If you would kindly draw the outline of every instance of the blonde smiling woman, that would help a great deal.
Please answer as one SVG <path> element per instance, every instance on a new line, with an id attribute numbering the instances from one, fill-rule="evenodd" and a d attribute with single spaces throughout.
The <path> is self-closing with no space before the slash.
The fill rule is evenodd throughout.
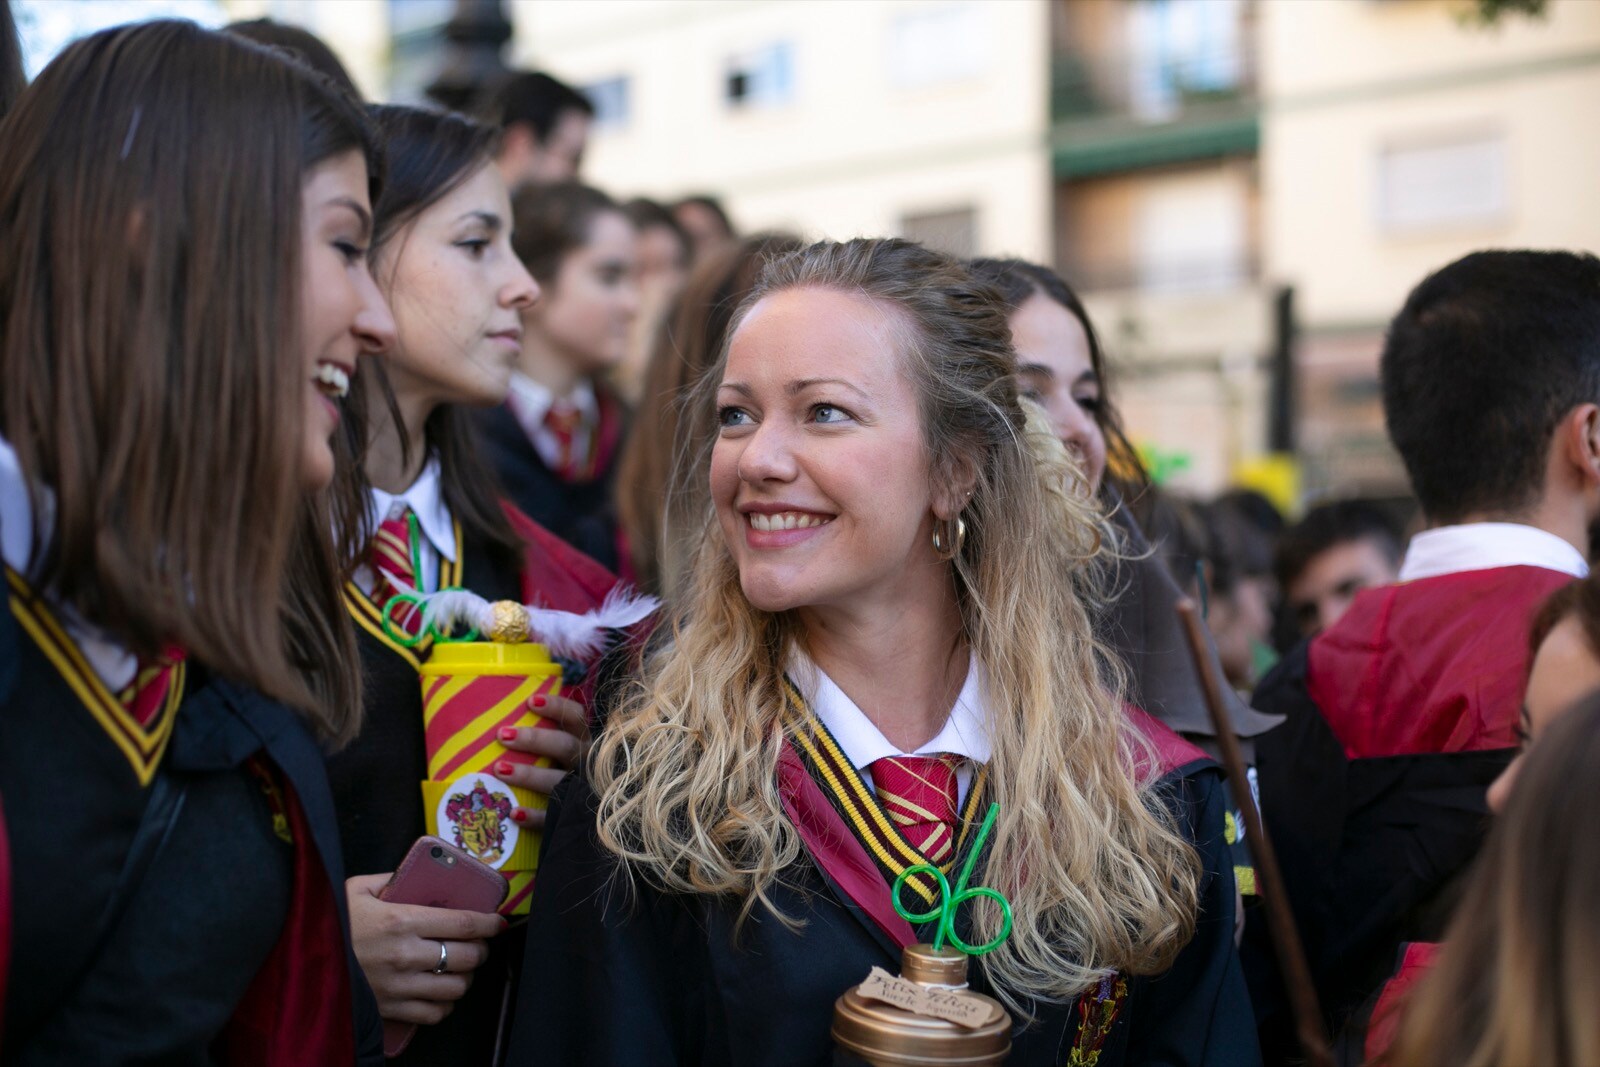
<path id="1" fill-rule="evenodd" d="M 1234 888 L 1222 838 L 1220 779 L 1212 763 L 1118 699 L 1118 670 L 1093 637 L 1087 593 L 1106 529 L 1093 505 L 1068 491 L 1068 457 L 1036 409 L 1019 400 L 1007 323 L 993 293 L 947 257 L 898 240 L 818 244 L 773 261 L 735 318 L 726 350 L 705 384 L 715 394 L 718 434 L 701 468 L 712 500 L 692 580 L 674 625 L 614 709 L 586 775 L 559 791 L 532 911 L 527 974 L 518 1014 L 513 1063 L 828 1063 L 832 1001 L 876 965 L 896 968 L 901 945 L 931 938 L 895 915 L 889 886 L 909 865 L 963 863 L 976 816 L 992 801 L 1001 806 L 977 876 L 1012 901 L 1016 929 L 1003 947 L 974 964 L 973 984 L 1005 1000 L 1020 1023 L 1010 1063 L 1254 1062 L 1254 1032 L 1231 941 Z M 996 934 L 997 914 L 962 913 L 972 943 Z"/>

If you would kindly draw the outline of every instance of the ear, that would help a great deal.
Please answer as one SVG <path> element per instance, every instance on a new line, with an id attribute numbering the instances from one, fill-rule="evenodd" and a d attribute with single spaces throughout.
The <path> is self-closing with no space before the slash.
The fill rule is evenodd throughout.
<path id="1" fill-rule="evenodd" d="M 525 168 L 527 161 L 537 152 L 538 144 L 531 126 L 523 121 L 506 127 L 501 131 L 498 159 L 503 168 L 513 171 L 519 171 Z"/>
<path id="2" fill-rule="evenodd" d="M 1584 489 L 1600 489 L 1600 405 L 1586 403 L 1573 408 L 1562 420 L 1558 427 L 1558 445 L 1572 470 Z"/>
<path id="3" fill-rule="evenodd" d="M 936 474 L 931 506 L 934 515 L 940 521 L 948 521 L 957 517 L 969 503 L 977 483 L 977 466 L 970 458 L 963 456 L 956 458 L 942 474 Z"/>

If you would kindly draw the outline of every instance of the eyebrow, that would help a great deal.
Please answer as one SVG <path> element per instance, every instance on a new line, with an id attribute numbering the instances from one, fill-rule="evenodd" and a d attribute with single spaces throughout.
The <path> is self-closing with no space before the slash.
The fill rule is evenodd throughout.
<path id="1" fill-rule="evenodd" d="M 1047 365 L 1035 363 L 1026 363 L 1018 365 L 1018 374 L 1035 374 L 1052 378 L 1056 377 L 1054 370 Z M 1090 368 L 1085 370 L 1074 380 L 1073 385 L 1089 383 L 1099 385 L 1099 378 L 1095 371 Z"/>
<path id="2" fill-rule="evenodd" d="M 844 379 L 821 377 L 795 380 L 786 385 L 785 392 L 792 396 L 799 394 L 810 388 L 821 385 L 836 385 L 849 389 L 865 399 L 872 400 L 871 396 L 859 387 Z M 741 382 L 723 382 L 718 388 L 729 390 L 747 397 L 751 397 L 755 394 L 748 384 Z"/>
<path id="3" fill-rule="evenodd" d="M 457 221 L 467 220 L 476 221 L 492 232 L 498 232 L 504 224 L 502 218 L 497 214 L 487 211 L 475 210 L 464 213 Z"/>
<path id="4" fill-rule="evenodd" d="M 856 385 L 843 379 L 827 377 L 800 379 L 789 383 L 786 387 L 786 392 L 792 396 L 797 395 L 810 388 L 822 385 L 837 385 L 850 390 L 865 399 L 871 400 L 870 395 Z"/>
<path id="5" fill-rule="evenodd" d="M 363 236 L 370 235 L 372 228 L 372 218 L 368 210 L 362 205 L 350 197 L 340 196 L 327 201 L 327 206 L 343 207 L 355 214 L 362 229 Z"/>

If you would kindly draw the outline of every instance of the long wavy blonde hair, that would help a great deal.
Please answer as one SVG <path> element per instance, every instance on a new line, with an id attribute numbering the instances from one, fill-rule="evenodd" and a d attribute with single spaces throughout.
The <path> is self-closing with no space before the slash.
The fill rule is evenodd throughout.
<path id="1" fill-rule="evenodd" d="M 1122 712 L 1120 668 L 1092 634 L 1090 608 L 1109 529 L 1087 494 L 1072 491 L 1079 472 L 1035 406 L 1019 401 L 1009 329 L 1000 301 L 949 257 L 897 239 L 818 244 L 773 260 L 736 316 L 730 338 L 751 307 L 770 294 L 798 287 L 820 287 L 868 296 L 905 319 L 905 366 L 917 389 L 923 433 L 935 479 L 976 472 L 972 497 L 962 513 L 968 536 L 952 567 L 966 640 L 985 671 L 992 747 L 988 786 L 1000 809 L 983 878 L 1012 902 L 1016 922 L 1010 939 L 984 961 L 998 994 L 1025 1015 L 1029 999 L 1060 1002 L 1078 995 L 1110 970 L 1143 975 L 1165 970 L 1194 931 L 1199 857 L 1177 832 L 1140 768 L 1155 764 Z M 788 651 L 803 635 L 794 612 L 767 613 L 750 606 L 714 515 L 708 510 L 692 576 L 665 640 L 619 703 L 596 749 L 591 773 L 600 798 L 599 839 L 634 874 L 667 891 L 740 898 L 746 918 L 758 905 L 778 915 L 769 892 L 791 866 L 802 861 L 803 847 L 782 809 L 774 768 L 792 732 L 813 727 L 787 714 L 782 680 Z M 996 934 L 1000 916 L 980 908 L 974 917 L 980 939 Z M 726 346 L 703 386 L 700 403 L 710 403 L 726 360 Z M 707 478 L 705 457 L 695 461 L 694 477 Z"/>

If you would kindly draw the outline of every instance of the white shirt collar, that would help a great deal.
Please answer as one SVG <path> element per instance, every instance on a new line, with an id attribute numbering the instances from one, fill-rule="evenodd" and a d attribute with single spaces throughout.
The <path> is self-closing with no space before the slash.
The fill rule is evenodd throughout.
<path id="1" fill-rule="evenodd" d="M 29 573 L 34 547 L 32 503 L 15 451 L 6 439 L 0 436 L 0 554 L 7 566 L 25 576 Z M 95 672 L 113 693 L 121 691 L 132 680 L 137 671 L 137 658 L 102 631 L 63 606 L 55 608 L 63 625 Z M 54 498 L 47 492 L 43 494 L 47 513 Z M 51 525 L 48 513 L 44 525 Z"/>
<path id="2" fill-rule="evenodd" d="M 546 414 L 557 399 L 548 387 L 519 371 L 512 371 L 510 388 L 519 417 L 525 427 L 542 425 Z M 587 378 L 582 378 L 565 398 L 579 410 L 586 425 L 591 425 L 598 417 L 598 404 L 593 385 Z"/>
<path id="3" fill-rule="evenodd" d="M 376 524 L 397 516 L 408 506 L 416 515 L 421 532 L 435 551 L 451 562 L 458 561 L 453 519 L 443 498 L 439 464 L 437 459 L 432 459 L 425 466 L 414 483 L 401 494 L 391 494 L 376 487 L 371 489 L 372 511 Z"/>
<path id="4" fill-rule="evenodd" d="M 1581 552 L 1565 540 L 1545 530 L 1519 523 L 1485 522 L 1440 527 L 1422 532 L 1411 538 L 1397 580 L 1404 582 L 1462 572 L 1514 566 L 1529 566 L 1558 571 L 1582 578 L 1588 574 L 1588 563 Z"/>
<path id="5" fill-rule="evenodd" d="M 990 741 L 986 731 L 987 711 L 983 702 L 983 672 L 976 659 L 971 659 L 963 686 L 941 731 L 913 753 L 903 753 L 890 742 L 855 703 L 801 650 L 795 648 L 790 659 L 790 674 L 813 710 L 854 766 L 862 771 L 878 759 L 890 756 L 947 753 L 962 756 L 978 764 L 987 763 L 991 753 Z"/>

